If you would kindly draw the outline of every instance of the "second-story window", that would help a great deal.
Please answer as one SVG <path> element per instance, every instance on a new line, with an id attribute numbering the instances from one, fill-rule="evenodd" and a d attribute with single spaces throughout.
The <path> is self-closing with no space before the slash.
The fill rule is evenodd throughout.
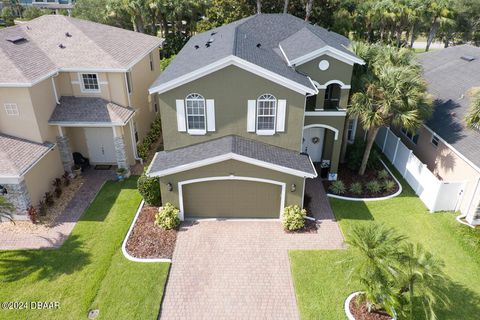
<path id="1" fill-rule="evenodd" d="M 187 131 L 192 134 L 205 134 L 206 130 L 205 101 L 204 97 L 198 94 L 194 93 L 187 96 L 185 100 L 186 104 L 187 127 Z"/>
<path id="2" fill-rule="evenodd" d="M 81 78 L 82 84 L 81 82 L 83 92 L 99 92 L 100 90 L 98 78 L 98 74 L 81 74 Z"/>
<path id="3" fill-rule="evenodd" d="M 267 134 L 275 134 L 275 129 L 276 108 L 277 100 L 273 95 L 269 94 L 264 94 L 257 99 L 257 133 L 260 134 L 264 133 Z"/>
<path id="4" fill-rule="evenodd" d="M 18 116 L 19 114 L 18 107 L 16 103 L 5 103 L 4 106 L 5 110 L 7 114 L 7 115 L 12 116 Z"/>

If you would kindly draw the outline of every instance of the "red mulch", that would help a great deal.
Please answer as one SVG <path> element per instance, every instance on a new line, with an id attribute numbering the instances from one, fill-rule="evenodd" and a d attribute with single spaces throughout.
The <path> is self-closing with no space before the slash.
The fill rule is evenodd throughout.
<path id="1" fill-rule="evenodd" d="M 393 318 L 384 311 L 373 311 L 369 313 L 366 304 L 366 302 L 359 304 L 356 302 L 357 296 L 350 301 L 350 311 L 356 320 L 390 320 Z"/>
<path id="2" fill-rule="evenodd" d="M 171 259 L 174 251 L 177 234 L 177 230 L 164 230 L 154 224 L 155 219 L 155 215 L 158 211 L 158 207 L 144 207 L 139 215 L 131 234 L 127 241 L 126 249 L 129 254 L 137 258 L 166 258 Z"/>
<path id="3" fill-rule="evenodd" d="M 382 197 L 390 195 L 395 193 L 399 190 L 399 186 L 394 179 L 390 174 L 388 180 L 395 182 L 395 187 L 392 191 L 388 192 L 382 189 L 379 193 L 370 193 L 366 188 L 366 184 L 371 181 L 376 180 L 381 183 L 384 181 L 378 178 L 378 172 L 382 170 L 371 169 L 367 169 L 363 176 L 359 176 L 356 171 L 350 169 L 344 165 L 341 165 L 338 170 L 338 175 L 337 179 L 342 181 L 345 185 L 347 189 L 345 193 L 340 195 L 343 196 L 357 198 L 371 198 Z M 355 182 L 360 182 L 362 185 L 364 191 L 360 194 L 353 194 L 348 190 L 350 185 Z M 323 181 L 324 187 L 327 192 L 332 193 L 329 188 L 333 181 Z"/>
<path id="4" fill-rule="evenodd" d="M 285 232 L 288 233 L 317 233 L 318 227 L 316 221 L 305 219 L 305 226 L 302 228 L 298 230 L 293 231 L 287 230 L 285 228 Z"/>

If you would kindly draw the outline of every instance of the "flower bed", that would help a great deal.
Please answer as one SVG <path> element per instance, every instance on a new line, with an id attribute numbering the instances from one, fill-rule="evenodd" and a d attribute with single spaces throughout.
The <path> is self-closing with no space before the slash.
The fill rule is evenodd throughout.
<path id="1" fill-rule="evenodd" d="M 158 211 L 158 207 L 152 207 L 144 206 L 141 210 L 126 244 L 126 251 L 132 256 L 136 258 L 156 258 L 171 259 L 172 257 L 175 246 L 177 234 L 177 230 L 164 230 L 154 224 L 156 215 Z"/>
<path id="2" fill-rule="evenodd" d="M 292 234 L 299 233 L 317 233 L 318 229 L 317 222 L 312 220 L 306 219 L 305 218 L 305 223 L 304 227 L 297 230 L 292 231 L 285 229 L 284 229 L 286 233 Z"/>
<path id="3" fill-rule="evenodd" d="M 365 301 L 358 303 L 357 300 L 358 296 L 355 296 L 350 300 L 349 307 L 350 312 L 352 315 L 354 319 L 371 320 L 390 320 L 393 318 L 384 311 L 376 311 L 368 312 L 367 306 Z"/>
<path id="4" fill-rule="evenodd" d="M 328 193 L 346 197 L 357 198 L 379 198 L 392 195 L 399 191 L 399 186 L 392 175 L 386 170 L 368 169 L 363 176 L 359 176 L 357 172 L 350 169 L 344 165 L 340 165 L 338 171 L 338 175 L 337 182 L 333 181 L 323 181 L 324 186 Z M 337 186 L 343 184 L 344 188 L 343 191 Z M 378 184 L 375 186 L 375 181 Z M 390 184 L 387 188 L 387 183 Z"/>

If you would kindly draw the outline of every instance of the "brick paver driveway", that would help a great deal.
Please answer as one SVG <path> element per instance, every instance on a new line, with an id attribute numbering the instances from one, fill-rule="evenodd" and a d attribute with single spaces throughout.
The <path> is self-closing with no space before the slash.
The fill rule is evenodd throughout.
<path id="1" fill-rule="evenodd" d="M 330 220 L 323 220 L 319 222 L 318 234 L 285 234 L 279 221 L 204 221 L 186 223 L 178 236 L 172 265 L 160 316 L 161 319 L 299 319 L 288 257 L 288 249 L 337 249 L 343 247 L 343 238 L 337 222 Z"/>

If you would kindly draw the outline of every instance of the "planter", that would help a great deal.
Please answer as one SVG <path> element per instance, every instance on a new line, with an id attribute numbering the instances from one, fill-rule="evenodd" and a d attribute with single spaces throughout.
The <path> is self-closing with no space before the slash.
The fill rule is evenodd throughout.
<path id="1" fill-rule="evenodd" d="M 361 291 L 356 291 L 358 292 L 353 292 L 353 293 L 349 295 L 345 301 L 344 305 L 344 309 L 348 320 L 357 320 L 351 312 L 350 309 L 350 304 L 353 298 L 359 295 L 360 295 L 364 293 Z M 396 316 L 392 318 L 389 319 L 393 320 L 397 320 Z M 395 310 L 394 313 L 395 315 Z"/>
<path id="2" fill-rule="evenodd" d="M 81 176 L 82 170 L 81 168 L 76 168 L 78 169 L 73 169 L 73 172 L 77 178 L 78 177 Z"/>
<path id="3" fill-rule="evenodd" d="M 116 173 L 117 175 L 117 179 L 118 181 L 122 181 L 130 177 L 131 173 L 130 170 L 123 168 L 119 168 L 121 169 L 117 169 Z"/>

